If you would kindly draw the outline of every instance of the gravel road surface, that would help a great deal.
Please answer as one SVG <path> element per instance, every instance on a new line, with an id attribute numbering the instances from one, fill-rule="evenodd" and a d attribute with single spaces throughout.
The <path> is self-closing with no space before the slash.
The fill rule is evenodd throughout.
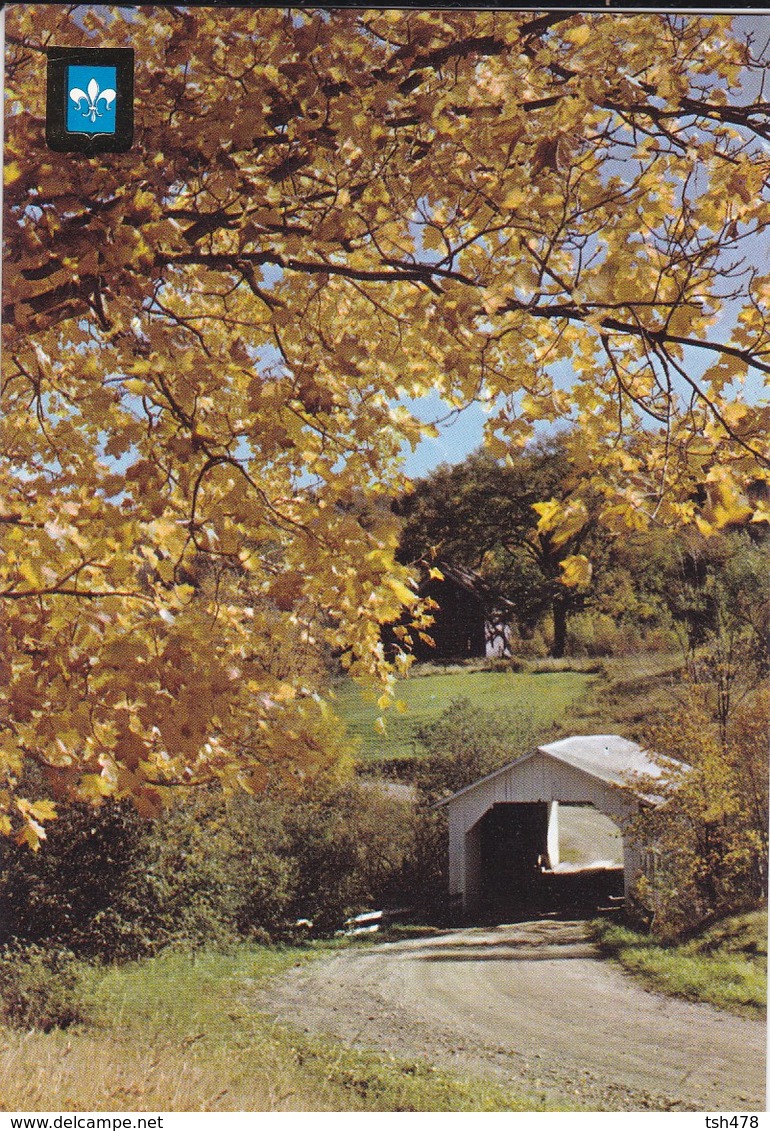
<path id="1" fill-rule="evenodd" d="M 400 1057 L 422 1058 L 464 1074 L 486 1075 L 516 1087 L 527 1096 L 545 1096 L 558 1104 L 566 1097 L 595 1111 L 682 1110 L 711 1112 L 764 1110 L 766 1031 L 764 1023 L 644 990 L 615 964 L 600 956 L 584 923 L 544 920 L 490 928 L 470 928 L 358 950 L 352 949 L 294 970 L 259 994 L 258 1007 L 310 1032 L 330 1034 L 350 1044 L 384 1050 Z"/>

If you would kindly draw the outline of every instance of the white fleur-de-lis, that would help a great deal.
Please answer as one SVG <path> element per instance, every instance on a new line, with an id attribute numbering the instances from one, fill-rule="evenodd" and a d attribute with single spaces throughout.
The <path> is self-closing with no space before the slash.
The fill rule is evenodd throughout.
<path id="1" fill-rule="evenodd" d="M 116 91 L 110 88 L 101 91 L 97 79 L 93 78 L 88 83 L 87 92 L 77 87 L 70 90 L 69 95 L 78 108 L 82 111 L 83 117 L 88 117 L 93 124 L 97 118 L 102 116 L 102 112 L 99 108 L 99 103 L 104 99 L 104 109 L 108 109 L 116 96 Z M 84 101 L 87 109 L 82 109 Z"/>

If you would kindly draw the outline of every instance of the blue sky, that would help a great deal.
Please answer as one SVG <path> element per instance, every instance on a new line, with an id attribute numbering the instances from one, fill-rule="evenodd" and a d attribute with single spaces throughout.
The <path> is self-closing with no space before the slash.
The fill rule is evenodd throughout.
<path id="1" fill-rule="evenodd" d="M 419 419 L 429 422 L 439 421 L 438 426 L 440 434 L 437 438 L 427 438 L 420 443 L 413 453 L 407 444 L 406 449 L 405 471 L 412 477 L 422 477 L 441 463 L 457 463 L 481 445 L 483 438 L 483 426 L 487 417 L 481 406 L 474 403 L 462 410 L 451 413 L 437 393 L 418 401 L 409 402 L 409 407 Z"/>

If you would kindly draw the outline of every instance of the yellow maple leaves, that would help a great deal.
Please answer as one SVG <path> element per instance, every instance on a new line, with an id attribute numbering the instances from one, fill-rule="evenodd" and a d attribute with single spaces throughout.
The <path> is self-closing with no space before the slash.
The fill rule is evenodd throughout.
<path id="1" fill-rule="evenodd" d="M 767 157 L 736 91 L 746 46 L 720 17 L 668 16 L 592 13 L 329 11 L 236 10 L 224 26 L 211 9 L 190 12 L 182 45 L 173 11 L 158 10 L 151 24 L 96 8 L 88 15 L 103 45 L 136 48 L 143 135 L 154 142 L 120 159 L 41 160 L 44 87 L 39 70 L 44 42 L 91 42 L 70 8 L 10 8 L 3 355 L 0 591 L 10 666 L 2 725 L 47 765 L 62 797 L 134 796 L 148 808 L 171 782 L 212 780 L 259 789 L 264 766 L 307 772 L 333 757 L 333 729 L 312 697 L 325 687 L 319 654 L 340 654 L 354 676 L 386 686 L 391 670 L 379 628 L 408 609 L 423 632 L 430 618 L 408 571 L 396 562 L 393 521 L 382 501 L 404 489 L 402 453 L 431 432 L 404 403 L 437 392 L 455 410 L 478 398 L 496 456 L 527 441 L 542 421 L 574 424 L 581 472 L 565 501 L 539 500 L 537 534 L 563 553 L 561 582 L 579 590 L 590 583 L 590 562 L 574 550 L 589 517 L 581 494 L 599 499 L 598 514 L 612 528 L 697 522 L 704 531 L 767 515 L 758 484 L 768 484 L 768 412 L 755 396 L 735 397 L 736 383 L 767 370 L 766 278 L 750 261 L 768 220 Z M 14 808 L 19 768 L 7 764 L 0 831 L 43 828 L 48 814 Z M 726 281 L 719 273 L 743 257 L 749 268 Z M 711 104 L 702 91 L 704 74 L 718 95 Z M 722 298 L 732 288 L 733 321 Z"/>
<path id="2" fill-rule="evenodd" d="M 748 499 L 728 468 L 718 467 L 712 469 L 705 478 L 707 501 L 695 516 L 695 523 L 702 534 L 708 535 L 723 529 L 731 524 L 741 524 L 755 516 L 756 507 Z M 757 516 L 759 521 L 765 520 L 761 510 Z"/>
<path id="3" fill-rule="evenodd" d="M 548 534 L 553 545 L 560 547 L 584 527 L 589 517 L 586 505 L 582 499 L 558 500 L 553 498 L 546 502 L 532 504 L 533 508 L 540 517 L 536 529 L 539 534 Z"/>
<path id="4" fill-rule="evenodd" d="M 592 564 L 586 555 L 580 554 L 578 555 L 571 555 L 559 562 L 562 571 L 560 579 L 561 583 L 571 589 L 586 589 L 590 586 L 592 575 Z"/>
<path id="5" fill-rule="evenodd" d="M 42 841 L 46 839 L 46 833 L 42 822 L 55 819 L 57 814 L 55 805 L 46 799 L 32 802 L 22 797 L 17 799 L 15 807 L 23 820 L 18 836 L 19 842 L 27 844 L 33 851 L 37 851 Z M 0 818 L 0 832 L 10 833 L 13 826 L 10 817 L 4 813 Z"/>

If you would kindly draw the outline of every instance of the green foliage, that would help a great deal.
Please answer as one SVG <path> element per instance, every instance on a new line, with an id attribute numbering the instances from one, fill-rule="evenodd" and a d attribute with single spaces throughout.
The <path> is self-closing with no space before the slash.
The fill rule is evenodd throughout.
<path id="1" fill-rule="evenodd" d="M 128 935 L 128 953 L 138 953 L 152 948 L 152 938 L 140 939 L 145 915 L 145 885 L 132 897 L 131 887 L 143 873 L 142 845 L 150 826 L 129 804 L 110 801 L 94 811 L 89 805 L 75 803 L 62 810 L 61 818 L 52 824 L 44 850 L 33 854 L 26 845 L 4 845 L 0 863 L 0 906 L 3 937 L 20 939 L 28 943 L 68 947 L 88 957 L 125 953 L 124 935 Z"/>
<path id="2" fill-rule="evenodd" d="M 513 629 L 509 637 L 509 648 L 512 654 L 527 661 L 551 658 L 551 643 L 546 625 L 539 625 L 533 630 L 528 630 L 525 636 Z"/>
<path id="3" fill-rule="evenodd" d="M 767 996 L 767 911 L 755 911 L 719 921 L 707 930 L 677 945 L 662 946 L 655 938 L 605 920 L 594 923 L 602 948 L 654 988 L 698 1001 L 707 1001 L 719 1006 L 758 1017 L 765 1017 Z"/>
<path id="4" fill-rule="evenodd" d="M 54 1028 L 64 1028 L 85 1019 L 85 1009 L 79 989 L 79 978 L 76 959 L 72 952 L 57 947 L 18 943 L 4 946 L 0 951 L 0 1021 L 10 1026 L 25 1029 L 39 1029 L 47 1032 Z"/>
<path id="5" fill-rule="evenodd" d="M 746 627 L 763 657 L 768 656 L 764 629 L 770 618 L 770 600 L 764 583 L 770 558 L 770 541 L 767 530 L 762 527 L 752 529 L 743 527 L 732 530 L 728 533 L 706 537 L 692 532 L 675 540 L 658 538 L 652 545 L 659 565 L 661 590 L 676 621 L 684 627 L 688 647 L 693 650 L 708 640 L 710 635 L 729 625 Z"/>
<path id="6" fill-rule="evenodd" d="M 467 698 L 454 700 L 436 722 L 418 729 L 416 737 L 427 753 L 420 761 L 414 780 L 425 796 L 434 799 L 460 789 L 523 753 L 535 744 L 540 734 L 525 711 L 511 709 L 494 714 L 476 706 Z"/>
<path id="7" fill-rule="evenodd" d="M 675 567 L 688 545 L 687 537 L 625 531 L 622 538 L 613 537 L 594 520 L 600 500 L 585 496 L 578 511 L 572 495 L 580 481 L 572 434 L 567 432 L 510 456 L 504 464 L 480 452 L 451 467 L 444 465 L 416 484 L 414 491 L 395 505 L 404 522 L 399 553 L 405 562 L 441 560 L 479 571 L 492 589 L 510 602 L 510 651 L 519 656 L 626 655 L 642 649 L 669 650 L 678 643 L 672 629 L 671 588 L 681 584 Z M 570 587 L 564 583 L 563 561 L 573 555 L 586 555 L 591 565 L 590 583 Z M 550 513 L 558 504 L 562 525 Z M 541 500 L 551 499 L 544 513 Z"/>
<path id="8" fill-rule="evenodd" d="M 534 504 L 551 498 L 567 504 L 576 481 L 563 436 L 532 445 L 525 451 L 509 458 L 505 465 L 480 452 L 451 467 L 443 465 L 422 481 L 395 508 L 405 519 L 399 554 L 403 562 L 439 560 L 480 571 L 494 590 L 511 603 L 516 612 L 507 615 L 514 623 L 514 632 L 529 640 L 547 615 L 551 619 L 551 654 L 563 655 L 568 615 L 584 605 L 584 592 L 563 585 L 561 560 L 587 549 L 598 566 L 608 539 L 598 533 L 587 511 L 566 538 L 552 530 L 540 529 Z"/>
<path id="9" fill-rule="evenodd" d="M 410 887 L 408 879 L 414 832 L 413 802 L 375 783 L 360 782 L 330 791 L 326 795 L 315 793 L 301 806 L 287 801 L 284 820 L 298 864 L 298 882 L 290 905 L 292 917 L 305 916 L 313 920 L 318 930 L 325 932 L 337 927 L 346 914 L 362 910 L 366 907 L 399 904 L 409 901 Z"/>
<path id="10" fill-rule="evenodd" d="M 722 740 L 726 739 L 731 713 L 747 692 L 770 674 L 770 593 L 767 582 L 770 565 L 770 539 L 766 525 L 736 528 L 725 534 L 706 537 L 692 533 L 675 541 L 658 539 L 654 551 L 661 569 L 659 586 L 683 642 L 690 681 L 709 689 L 710 708 L 719 725 Z"/>
<path id="11" fill-rule="evenodd" d="M 85 956 L 123 960 L 157 952 L 163 946 L 225 945 L 242 938 L 286 938 L 296 918 L 310 918 L 319 932 L 334 930 L 348 914 L 373 903 L 402 902 L 413 832 L 411 803 L 368 784 L 325 782 L 305 791 L 274 790 L 257 797 L 238 795 L 227 800 L 215 791 L 190 791 L 159 821 L 144 822 L 122 804 L 108 803 L 96 812 L 73 808 L 53 829 L 45 852 L 34 855 L 22 847 L 7 849 L 0 879 L 0 896 L 7 909 L 6 934 L 22 940 L 54 939 Z M 106 851 L 89 850 L 92 843 Z"/>
<path id="12" fill-rule="evenodd" d="M 589 612 L 581 612 L 571 619 L 568 634 L 570 652 L 595 657 L 637 652 L 640 642 L 638 633 L 622 628 L 612 617 L 605 613 Z"/>
<path id="13" fill-rule="evenodd" d="M 592 609 L 579 612 L 570 618 L 568 633 L 568 651 L 571 656 L 605 657 L 635 655 L 642 651 L 665 652 L 674 651 L 678 644 L 678 639 L 672 627 L 663 622 L 661 616 L 656 615 L 650 624 L 643 617 L 635 615 L 634 603 L 630 602 L 623 615 Z"/>

